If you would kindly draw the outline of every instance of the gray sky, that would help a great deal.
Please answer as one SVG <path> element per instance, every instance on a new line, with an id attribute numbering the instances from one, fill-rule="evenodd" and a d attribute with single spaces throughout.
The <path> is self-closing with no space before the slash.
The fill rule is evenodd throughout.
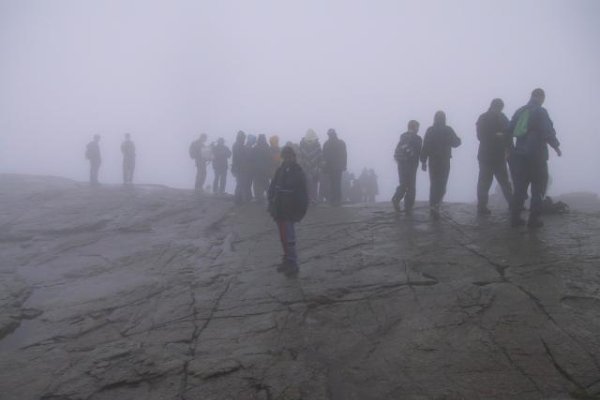
<path id="1" fill-rule="evenodd" d="M 50 174 L 85 180 L 88 172 L 83 149 L 94 133 L 101 134 L 104 161 L 100 177 L 103 182 L 121 182 L 119 145 L 125 132 L 131 132 L 139 152 L 135 181 L 193 187 L 194 166 L 187 153 L 189 142 L 205 131 L 211 140 L 223 135 L 230 146 L 237 131 L 280 135 L 281 139 L 298 141 L 308 127 L 316 130 L 323 143 L 326 130 L 333 126 L 348 145 L 350 168 L 359 173 L 363 166 L 375 167 L 386 199 L 398 183 L 392 152 L 409 119 L 420 120 L 422 135 L 440 108 L 464 142 L 454 153 L 447 200 L 474 200 L 477 174 L 475 122 L 494 96 L 504 98 L 507 116 L 526 102 L 533 87 L 546 89 L 546 105 L 563 145 L 564 157 L 551 157 L 552 193 L 580 190 L 600 191 L 599 139 L 594 116 L 600 103 L 600 0 L 428 1 L 244 1 L 52 0 L 0 0 L 0 172 Z M 429 188 L 427 174 L 419 173 L 418 199 L 426 199 Z"/>

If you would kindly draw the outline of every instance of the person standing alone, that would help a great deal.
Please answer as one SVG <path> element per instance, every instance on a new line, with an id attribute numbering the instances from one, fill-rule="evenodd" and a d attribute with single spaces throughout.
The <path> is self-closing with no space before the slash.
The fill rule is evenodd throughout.
<path id="1" fill-rule="evenodd" d="M 100 135 L 95 134 L 92 141 L 87 144 L 85 156 L 89 160 L 90 164 L 90 183 L 93 187 L 99 185 L 98 177 L 99 173 L 99 169 L 101 164 L 101 154 L 99 144 L 100 139 Z"/>
<path id="2" fill-rule="evenodd" d="M 298 259 L 296 251 L 296 244 L 295 223 L 299 222 L 305 215 L 308 207 L 309 200 L 305 175 L 301 167 L 296 161 L 296 155 L 291 147 L 285 146 L 280 153 L 283 161 L 275 173 L 268 190 L 268 211 L 277 224 L 281 243 L 283 250 L 283 261 L 278 270 L 284 272 L 288 275 L 295 275 L 298 271 Z"/>
<path id="3" fill-rule="evenodd" d="M 125 185 L 132 184 L 133 180 L 133 175 L 135 167 L 135 159 L 136 157 L 135 146 L 133 142 L 129 133 L 125 133 L 125 139 L 121 146 L 121 150 L 123 157 L 123 182 Z"/>

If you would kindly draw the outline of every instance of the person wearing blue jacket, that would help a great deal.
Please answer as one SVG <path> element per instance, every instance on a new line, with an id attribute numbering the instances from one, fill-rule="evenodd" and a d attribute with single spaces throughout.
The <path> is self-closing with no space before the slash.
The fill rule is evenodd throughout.
<path id="1" fill-rule="evenodd" d="M 527 194 L 528 187 L 531 186 L 530 214 L 526 225 L 531 228 L 538 228 L 544 225 L 540 218 L 542 208 L 542 200 L 547 188 L 548 178 L 548 144 L 552 147 L 558 156 L 562 154 L 553 124 L 546 109 L 542 107 L 545 100 L 545 92 L 538 87 L 532 93 L 528 104 L 518 109 L 513 116 L 509 126 L 509 132 L 516 138 L 511 157 L 511 166 L 514 182 L 514 192 L 511 207 L 511 225 L 515 227 L 525 225 L 525 221 L 520 217 Z"/>

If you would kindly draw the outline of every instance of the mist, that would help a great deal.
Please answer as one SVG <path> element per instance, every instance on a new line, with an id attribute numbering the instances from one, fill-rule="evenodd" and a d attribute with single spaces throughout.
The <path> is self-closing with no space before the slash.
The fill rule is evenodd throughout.
<path id="1" fill-rule="evenodd" d="M 193 188 L 195 167 L 187 152 L 189 143 L 205 131 L 211 142 L 222 136 L 230 147 L 238 130 L 254 134 L 280 135 L 281 143 L 299 141 L 309 127 L 315 130 L 323 144 L 327 128 L 335 128 L 348 147 L 349 170 L 359 174 L 363 167 L 374 168 L 379 177 L 380 200 L 389 200 L 398 180 L 392 152 L 409 119 L 419 120 L 422 136 L 437 110 L 443 110 L 464 144 L 453 152 L 447 201 L 474 201 L 478 167 L 475 122 L 495 96 L 504 99 L 507 117 L 528 101 L 531 90 L 539 86 L 546 91 L 546 104 L 564 151 L 562 159 L 551 154 L 549 195 L 575 191 L 600 192 L 600 180 L 588 176 L 600 168 L 597 152 L 600 140 L 593 127 L 600 98 L 600 27 L 600 3 L 594 0 L 566 1 L 349 1 L 214 1 L 0 1 L 0 172 L 55 175 L 86 181 L 89 167 L 84 157 L 85 144 L 100 133 L 103 162 L 99 179 L 105 183 L 121 183 L 121 142 L 125 133 L 130 132 L 138 150 L 135 182 Z M 427 173 L 418 173 L 417 200 L 427 199 L 429 185 Z"/>

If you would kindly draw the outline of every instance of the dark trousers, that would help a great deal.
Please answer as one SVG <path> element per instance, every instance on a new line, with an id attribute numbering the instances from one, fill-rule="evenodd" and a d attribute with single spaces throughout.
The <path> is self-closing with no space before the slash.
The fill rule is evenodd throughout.
<path id="1" fill-rule="evenodd" d="M 195 185 L 195 190 L 198 191 L 202 191 L 204 186 L 205 180 L 206 180 L 207 170 L 206 163 L 202 162 L 197 162 L 196 167 L 197 165 L 197 171 Z"/>
<path id="2" fill-rule="evenodd" d="M 226 184 L 227 180 L 227 170 L 218 170 L 214 170 L 213 193 L 215 193 L 221 194 L 225 193 Z"/>
<path id="3" fill-rule="evenodd" d="M 90 183 L 93 185 L 98 185 L 99 181 L 98 180 L 99 170 L 101 163 L 98 161 L 90 161 Z"/>
<path id="4" fill-rule="evenodd" d="M 135 167 L 135 158 L 124 158 L 123 163 L 123 182 L 126 184 L 131 184 L 133 180 L 133 175 Z"/>
<path id="5" fill-rule="evenodd" d="M 535 219 L 540 215 L 542 207 L 542 201 L 546 190 L 548 179 L 548 170 L 547 161 L 519 155 L 512 155 L 511 166 L 513 171 L 514 187 L 514 192 L 511 205 L 512 209 L 513 218 L 518 218 L 523 208 L 529 186 L 531 186 L 530 217 Z"/>
<path id="6" fill-rule="evenodd" d="M 269 179 L 268 177 L 256 175 L 253 179 L 252 183 L 254 194 L 255 199 L 258 201 L 264 201 L 265 197 L 265 192 L 268 188 L 269 184 Z"/>
<path id="7" fill-rule="evenodd" d="M 479 161 L 479 175 L 477 187 L 478 208 L 483 209 L 487 208 L 489 197 L 489 191 L 494 177 L 495 177 L 509 206 L 512 200 L 512 188 L 508 176 L 508 172 L 505 160 L 501 160 L 499 161 Z"/>
<path id="8" fill-rule="evenodd" d="M 239 205 L 249 202 L 252 198 L 251 188 L 252 180 L 249 174 L 243 172 L 239 172 L 236 177 L 236 184 L 234 196 L 235 196 L 235 203 Z"/>
<path id="9" fill-rule="evenodd" d="M 418 168 L 418 162 L 413 164 L 405 163 L 399 163 L 398 166 L 399 185 L 396 190 L 394 197 L 398 202 L 404 199 L 404 205 L 405 209 L 411 209 L 414 205 L 416 194 L 416 176 Z"/>
<path id="10" fill-rule="evenodd" d="M 429 202 L 431 207 L 438 207 L 442 201 L 445 194 L 450 170 L 450 158 L 430 158 L 429 161 L 428 167 L 430 179 L 430 191 Z"/>
<path id="11" fill-rule="evenodd" d="M 296 239 L 294 223 L 292 221 L 278 220 L 277 223 L 284 255 L 284 259 L 289 262 L 296 264 L 297 262 L 296 243 Z"/>
<path id="12" fill-rule="evenodd" d="M 319 179 L 318 174 L 310 175 L 312 174 L 307 173 L 306 176 L 307 183 L 307 187 L 309 198 L 309 200 L 315 203 L 318 201 L 318 187 Z"/>
<path id="13" fill-rule="evenodd" d="M 336 205 L 341 204 L 341 200 L 342 196 L 341 191 L 341 180 L 343 171 L 339 170 L 328 171 L 328 173 L 330 180 L 329 195 L 331 204 Z"/>

